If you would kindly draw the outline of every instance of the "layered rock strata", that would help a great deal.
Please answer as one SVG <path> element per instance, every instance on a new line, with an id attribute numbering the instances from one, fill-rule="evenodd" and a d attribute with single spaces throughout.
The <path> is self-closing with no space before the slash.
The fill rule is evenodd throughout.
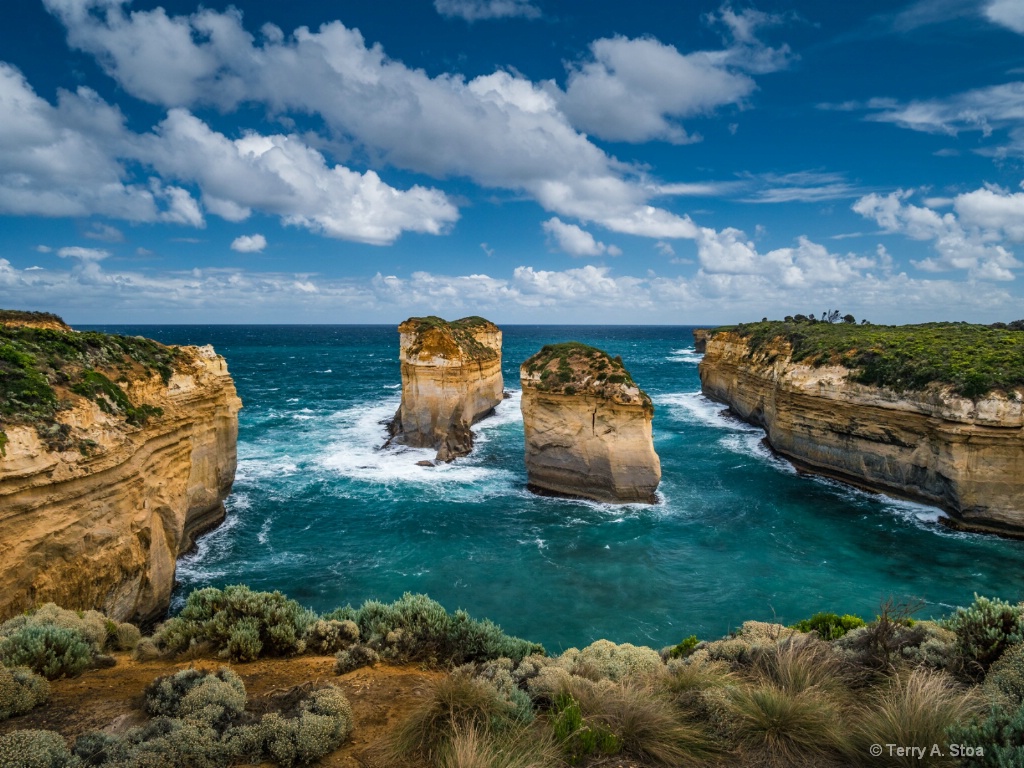
<path id="1" fill-rule="evenodd" d="M 711 332 L 706 329 L 694 329 L 692 332 L 694 340 L 694 350 L 698 353 L 706 353 L 707 341 Z"/>
<path id="2" fill-rule="evenodd" d="M 955 395 L 948 386 L 932 385 L 921 391 L 897 392 L 886 388 L 855 383 L 846 367 L 792 362 L 790 343 L 780 337 L 753 352 L 747 339 L 731 331 L 716 332 L 708 341 L 705 356 L 699 367 L 703 394 L 728 405 L 737 416 L 766 430 L 769 445 L 801 469 L 833 477 L 861 487 L 935 505 L 952 515 L 948 524 L 965 529 L 1024 536 L 1024 392 L 990 393 L 976 400 Z"/>
<path id="3" fill-rule="evenodd" d="M 48 601 L 70 608 L 99 609 L 115 620 L 151 621 L 166 612 L 174 583 L 176 558 L 192 547 L 196 535 L 218 524 L 225 515 L 223 502 L 232 487 L 236 465 L 237 415 L 241 404 L 223 358 L 210 347 L 182 347 L 174 354 L 171 368 L 161 373 L 128 361 L 106 372 L 106 384 L 118 388 L 92 398 L 55 384 L 62 405 L 50 430 L 65 437 L 61 445 L 46 444 L 36 426 L 7 423 L 5 452 L 0 462 L 0 620 Z M 117 409 L 118 403 L 133 404 L 130 419 Z"/>
<path id="4" fill-rule="evenodd" d="M 525 458 L 530 488 L 536 492 L 587 498 L 611 503 L 656 502 L 655 492 L 661 478 L 660 461 L 653 448 L 652 428 L 653 406 L 649 397 L 635 384 L 619 358 L 612 358 L 599 349 L 571 342 L 545 347 L 521 366 L 522 408 L 526 445 Z"/>
<path id="5" fill-rule="evenodd" d="M 496 325 L 480 317 L 470 317 L 450 322 L 434 316 L 422 318 L 411 318 L 399 325 L 402 390 L 401 405 L 390 426 L 391 442 L 437 450 L 436 461 L 447 462 L 469 453 L 474 445 L 471 425 L 490 414 L 503 397 L 503 381 L 501 369 L 502 333 Z"/>

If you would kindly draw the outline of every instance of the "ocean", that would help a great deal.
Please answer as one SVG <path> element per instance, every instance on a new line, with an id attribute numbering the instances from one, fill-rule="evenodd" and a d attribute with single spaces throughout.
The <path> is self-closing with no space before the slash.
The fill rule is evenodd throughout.
<path id="1" fill-rule="evenodd" d="M 477 427 L 473 455 L 436 469 L 415 465 L 435 452 L 403 448 L 383 450 L 385 426 L 401 400 L 396 326 L 99 326 L 97 330 L 144 336 L 175 344 L 211 344 L 226 358 L 241 397 L 238 471 L 225 522 L 179 562 L 172 611 L 196 588 L 242 583 L 259 590 L 279 590 L 318 612 L 371 599 L 392 601 L 406 592 L 426 593 L 453 611 L 459 607 L 556 652 L 603 638 L 661 648 L 694 633 L 702 639 L 718 638 L 748 619 L 790 623 L 825 610 L 872 618 L 886 598 L 921 600 L 920 618 L 942 615 L 980 594 L 1014 600 L 1024 599 L 1024 543 L 943 528 L 935 508 L 863 492 L 829 480 L 803 475 L 765 448 L 762 431 L 731 418 L 701 394 L 690 327 L 504 326 L 503 372 L 509 397 Z M 654 438 L 663 473 L 658 504 L 620 506 L 536 496 L 527 491 L 517 366 L 546 343 L 578 339 L 618 356 L 655 403 Z"/>

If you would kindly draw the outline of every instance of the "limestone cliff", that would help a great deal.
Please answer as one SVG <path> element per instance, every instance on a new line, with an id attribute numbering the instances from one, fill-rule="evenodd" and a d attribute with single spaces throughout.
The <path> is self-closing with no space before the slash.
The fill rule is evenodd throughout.
<path id="1" fill-rule="evenodd" d="M 661 475 L 659 458 L 654 451 L 652 433 L 653 406 L 650 399 L 633 381 L 620 360 L 587 345 L 572 342 L 546 346 L 521 366 L 522 407 L 526 444 L 526 462 L 530 488 L 536 491 L 616 503 L 642 502 L 653 503 Z"/>
<path id="2" fill-rule="evenodd" d="M 694 329 L 692 332 L 694 340 L 694 350 L 698 353 L 706 353 L 707 341 L 711 332 L 706 329 Z"/>
<path id="3" fill-rule="evenodd" d="M 858 383 L 848 366 L 793 362 L 791 342 L 780 337 L 754 348 L 749 339 L 729 330 L 712 335 L 699 368 L 704 395 L 727 404 L 739 417 L 765 428 L 769 445 L 802 469 L 834 477 L 855 485 L 939 506 L 952 516 L 950 524 L 960 528 L 1024 536 L 1024 390 L 994 391 L 973 399 L 961 396 L 948 384 L 932 384 L 917 390 L 898 391 L 889 387 Z"/>
<path id="4" fill-rule="evenodd" d="M 0 409 L 0 425 L 6 438 L 0 466 L 0 620 L 49 600 L 76 609 L 98 608 L 117 620 L 149 621 L 166 611 L 174 581 L 176 558 L 191 547 L 195 536 L 220 522 L 235 473 L 238 399 L 224 360 L 210 347 L 168 348 L 147 340 L 36 327 L 5 327 L 0 335 L 0 356 L 10 364 L 0 372 L 0 391 L 7 387 L 8 399 Z M 9 393 L 18 390 L 21 402 Z"/>
<path id="5" fill-rule="evenodd" d="M 399 325 L 402 387 L 401 405 L 390 427 L 393 442 L 414 446 L 437 449 L 436 460 L 446 462 L 470 452 L 474 443 L 470 426 L 491 413 L 503 397 L 503 381 L 501 369 L 501 351 L 502 335 L 497 326 L 482 318 L 470 317 L 450 322 L 432 316 L 423 318 L 411 318 Z"/>

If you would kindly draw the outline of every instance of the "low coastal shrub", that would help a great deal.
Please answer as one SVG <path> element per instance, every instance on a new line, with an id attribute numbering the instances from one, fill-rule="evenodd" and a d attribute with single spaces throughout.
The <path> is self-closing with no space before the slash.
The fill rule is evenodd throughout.
<path id="1" fill-rule="evenodd" d="M 74 768 L 73 757 L 62 737 L 56 732 L 44 730 L 19 730 L 0 736 L 0 768 Z"/>
<path id="2" fill-rule="evenodd" d="M 304 631 L 316 620 L 316 615 L 278 592 L 254 592 L 242 584 L 223 588 L 204 588 L 191 593 L 179 615 L 166 621 L 154 635 L 154 640 L 160 649 L 173 654 L 180 653 L 197 644 L 209 643 L 215 652 L 234 661 L 251 661 L 262 656 L 283 656 L 305 651 Z"/>
<path id="3" fill-rule="evenodd" d="M 974 755 L 970 759 L 970 765 L 980 768 L 1018 768 L 1024 764 L 1024 705 L 990 704 L 989 708 L 982 716 L 970 721 L 953 725 L 947 731 L 948 742 L 974 749 Z"/>
<path id="4" fill-rule="evenodd" d="M 815 632 L 824 640 L 829 641 L 835 640 L 843 636 L 852 630 L 865 626 L 864 620 L 857 616 L 848 614 L 840 615 L 828 612 L 820 612 L 807 619 L 802 620 L 794 624 L 792 628 L 804 633 Z"/>
<path id="5" fill-rule="evenodd" d="M 998 660 L 993 663 L 985 677 L 982 688 L 991 700 L 998 701 L 1004 701 L 1012 706 L 1024 704 L 1024 643 L 1019 643 L 1007 649 Z"/>
<path id="6" fill-rule="evenodd" d="M 50 680 L 78 675 L 89 666 L 93 659 L 93 650 L 89 643 L 76 631 L 53 625 L 26 625 L 0 640 L 0 659 L 6 666 L 13 667 L 17 666 L 26 667 Z"/>
<path id="7" fill-rule="evenodd" d="M 578 765 L 592 755 L 616 755 L 622 751 L 622 742 L 614 733 L 601 723 L 585 721 L 579 702 L 568 692 L 559 695 L 555 700 L 551 715 L 551 726 L 555 737 L 561 746 L 570 765 Z"/>
<path id="8" fill-rule="evenodd" d="M 674 646 L 669 647 L 665 654 L 668 658 L 677 659 L 684 658 L 690 655 L 699 645 L 699 641 L 696 635 L 690 635 Z"/>
<path id="9" fill-rule="evenodd" d="M 366 645 L 356 644 L 347 649 L 339 651 L 336 656 L 334 671 L 338 675 L 346 674 L 359 668 L 367 666 L 372 666 L 378 663 L 380 658 L 376 651 Z"/>
<path id="10" fill-rule="evenodd" d="M 353 726 L 351 706 L 341 690 L 331 685 L 317 689 L 297 688 L 282 697 L 283 707 L 280 711 L 269 711 L 258 718 L 245 710 L 246 692 L 241 679 L 227 668 L 214 672 L 189 669 L 156 679 L 146 690 L 146 711 L 154 717 L 144 725 L 131 729 L 121 736 L 98 732 L 85 733 L 75 741 L 74 753 L 84 765 L 117 768 L 221 768 L 240 763 L 254 764 L 267 761 L 284 766 L 311 764 L 337 748 L 350 736 Z"/>
<path id="11" fill-rule="evenodd" d="M 558 658 L 556 663 L 574 675 L 591 679 L 596 681 L 604 679 L 617 681 L 628 677 L 650 675 L 661 669 L 663 664 L 660 654 L 649 647 L 637 646 L 629 643 L 619 644 L 601 639 L 580 650 L 573 648 L 568 649 Z"/>
<path id="12" fill-rule="evenodd" d="M 997 598 L 992 599 L 976 595 L 971 606 L 958 608 L 945 622 L 945 626 L 956 634 L 958 651 L 967 673 L 976 677 L 984 673 L 1002 654 L 1006 648 L 1024 640 L 1024 604 L 1013 605 Z"/>
<path id="13" fill-rule="evenodd" d="M 23 714 L 48 701 L 50 694 L 50 687 L 46 679 L 23 667 L 16 667 L 11 670 L 0 664 L 0 721 L 16 715 Z"/>
<path id="14" fill-rule="evenodd" d="M 54 626 L 74 631 L 86 641 L 96 653 L 101 652 L 107 644 L 111 626 L 117 627 L 101 613 L 95 610 L 77 611 L 62 608 L 52 603 L 47 603 L 32 611 L 12 618 L 0 625 L 0 637 L 8 636 L 25 627 L 42 626 Z"/>
<path id="15" fill-rule="evenodd" d="M 314 652 L 323 653 L 336 653 L 358 642 L 360 635 L 359 626 L 352 619 L 341 620 L 332 620 L 318 619 L 307 628 L 305 637 L 307 649 Z"/>
<path id="16" fill-rule="evenodd" d="M 507 729 L 497 733 L 490 729 L 471 724 L 467 726 L 455 726 L 448 741 L 439 749 L 436 765 L 440 768 L 545 768 L 562 764 L 561 751 L 549 731 L 520 727 Z"/>

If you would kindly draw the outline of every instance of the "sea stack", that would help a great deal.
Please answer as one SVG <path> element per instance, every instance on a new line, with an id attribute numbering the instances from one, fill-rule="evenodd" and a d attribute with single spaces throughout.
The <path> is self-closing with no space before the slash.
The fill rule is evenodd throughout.
<path id="1" fill-rule="evenodd" d="M 71 609 L 99 609 L 115 620 L 145 622 L 160 618 L 168 608 L 175 579 L 176 559 L 192 547 L 196 536 L 224 520 L 224 502 L 235 477 L 239 400 L 224 360 L 210 347 L 168 347 L 143 338 L 74 331 L 54 316 L 0 310 L 0 349 L 8 363 L 0 382 L 0 600 L 0 621 L 50 601 Z"/>
<path id="2" fill-rule="evenodd" d="M 448 462 L 471 451 L 474 439 L 470 426 L 491 413 L 503 397 L 503 381 L 501 369 L 502 334 L 497 326 L 483 318 L 474 316 L 450 322 L 434 316 L 411 318 L 399 325 L 402 390 L 401 406 L 390 426 L 392 441 L 411 446 L 437 449 L 436 461 Z"/>
<path id="3" fill-rule="evenodd" d="M 526 445 L 525 457 L 530 488 L 536 492 L 616 503 L 653 503 L 661 475 L 660 462 L 653 446 L 652 429 L 653 406 L 649 397 L 635 383 L 619 358 L 581 343 L 571 342 L 548 345 L 521 365 L 522 407 Z"/>

